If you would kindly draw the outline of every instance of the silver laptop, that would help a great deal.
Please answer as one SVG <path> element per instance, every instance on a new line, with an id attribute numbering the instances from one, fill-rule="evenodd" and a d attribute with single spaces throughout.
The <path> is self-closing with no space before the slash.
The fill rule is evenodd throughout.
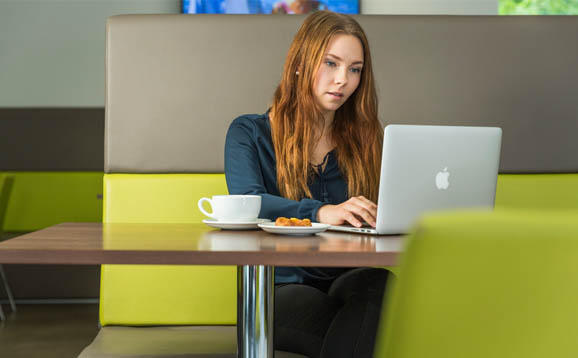
<path id="1" fill-rule="evenodd" d="M 470 208 L 482 208 L 493 209 L 494 205 L 501 146 L 502 129 L 494 127 L 443 126 L 407 125 L 387 125 L 384 131 L 384 136 L 376 228 L 368 226 L 357 228 L 350 225 L 331 226 L 330 230 L 365 233 L 378 235 L 407 233 L 418 218 L 424 213 L 433 211 Z"/>

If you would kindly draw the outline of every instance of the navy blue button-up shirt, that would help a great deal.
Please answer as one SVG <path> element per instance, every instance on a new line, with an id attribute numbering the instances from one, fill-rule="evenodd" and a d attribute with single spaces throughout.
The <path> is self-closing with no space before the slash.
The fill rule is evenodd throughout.
<path id="1" fill-rule="evenodd" d="M 273 220 L 281 216 L 287 217 L 306 218 L 316 221 L 317 211 L 323 204 L 340 204 L 348 199 L 347 185 L 338 166 L 334 151 L 328 153 L 325 168 L 314 176 L 308 185 L 312 194 L 313 198 L 306 198 L 296 201 L 281 197 L 277 184 L 276 169 L 276 158 L 271 136 L 271 129 L 268 113 L 244 115 L 235 119 L 230 126 L 227 134 L 225 148 L 225 172 L 228 189 L 230 194 L 253 194 L 262 196 L 262 203 L 259 217 Z M 275 272 L 275 283 L 306 282 L 320 280 L 331 280 L 345 270 L 338 268 L 292 268 L 276 267 Z"/>

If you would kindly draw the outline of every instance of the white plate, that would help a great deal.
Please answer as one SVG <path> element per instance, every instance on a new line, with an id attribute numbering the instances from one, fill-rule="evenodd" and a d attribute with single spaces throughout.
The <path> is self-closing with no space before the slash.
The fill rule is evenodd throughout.
<path id="1" fill-rule="evenodd" d="M 276 226 L 274 222 L 264 223 L 258 225 L 259 227 L 268 232 L 277 234 L 294 235 L 310 235 L 325 231 L 331 226 L 327 224 L 316 223 L 312 223 L 312 227 L 304 226 Z"/>
<path id="2" fill-rule="evenodd" d="M 202 222 L 209 226 L 215 228 L 230 230 L 245 230 L 254 229 L 258 228 L 258 225 L 262 223 L 267 223 L 272 220 L 266 219 L 257 219 L 256 221 L 246 222 L 223 221 L 219 221 L 214 219 L 204 219 Z"/>

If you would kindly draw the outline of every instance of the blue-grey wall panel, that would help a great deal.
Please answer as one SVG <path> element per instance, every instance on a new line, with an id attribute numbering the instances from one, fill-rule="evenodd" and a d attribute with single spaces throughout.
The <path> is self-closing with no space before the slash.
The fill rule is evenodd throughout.
<path id="1" fill-rule="evenodd" d="M 46 109 L 14 108 L 12 109 L 0 109 L 0 171 L 102 171 L 104 159 L 104 108 L 62 108 Z"/>

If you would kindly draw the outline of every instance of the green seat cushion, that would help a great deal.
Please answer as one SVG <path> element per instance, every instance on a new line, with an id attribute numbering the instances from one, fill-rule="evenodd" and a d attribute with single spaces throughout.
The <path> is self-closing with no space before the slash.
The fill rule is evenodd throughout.
<path id="1" fill-rule="evenodd" d="M 129 357 L 136 358 L 217 358 L 237 358 L 236 326 L 222 326 L 218 327 L 212 326 L 178 327 L 170 326 L 168 327 L 105 327 L 101 329 L 98 335 L 90 345 L 84 349 L 78 358 L 125 358 Z M 299 354 L 276 351 L 275 358 L 307 358 Z"/>
<path id="2" fill-rule="evenodd" d="M 102 265 L 100 319 L 102 325 L 191 325 L 236 324 L 236 266 L 120 265 Z M 200 198 L 220 194 L 227 194 L 225 179 L 223 174 L 105 174 L 104 179 L 104 223 L 199 223 L 203 218 L 197 207 L 197 202 Z M 110 247 L 115 243 L 106 242 Z"/>

